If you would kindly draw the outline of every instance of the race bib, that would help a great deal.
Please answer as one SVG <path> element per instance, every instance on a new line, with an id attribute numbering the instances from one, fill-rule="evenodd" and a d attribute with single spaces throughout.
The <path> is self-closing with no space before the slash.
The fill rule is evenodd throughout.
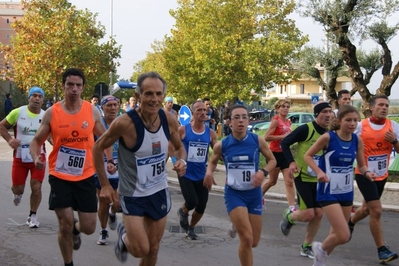
<path id="1" fill-rule="evenodd" d="M 251 182 L 251 178 L 255 173 L 255 164 L 253 163 L 228 163 L 227 168 L 227 184 L 232 188 L 239 190 L 248 190 L 254 188 Z"/>
<path id="2" fill-rule="evenodd" d="M 71 175 L 75 176 L 79 176 L 83 174 L 84 165 L 85 165 L 86 154 L 86 150 L 76 149 L 61 146 L 57 156 L 55 171 L 62 173 Z"/>
<path id="3" fill-rule="evenodd" d="M 189 142 L 188 151 L 187 161 L 189 162 L 193 162 L 200 163 L 206 162 L 206 158 L 208 146 L 208 144 L 199 142 Z"/>
<path id="4" fill-rule="evenodd" d="M 368 157 L 368 168 L 370 172 L 372 172 L 376 173 L 377 177 L 385 175 L 388 169 L 388 157 L 385 153 L 385 155 L 381 155 L 371 156 Z"/>
<path id="5" fill-rule="evenodd" d="M 23 163 L 29 163 L 33 162 L 32 156 L 31 156 L 29 147 L 30 145 L 28 144 L 26 145 L 21 145 L 21 159 Z"/>
<path id="6" fill-rule="evenodd" d="M 165 157 L 165 153 L 163 153 L 158 155 L 142 158 L 136 160 L 137 170 L 137 174 L 139 185 L 144 189 L 149 188 L 163 181 L 166 177 Z"/>
<path id="7" fill-rule="evenodd" d="M 330 194 L 344 194 L 353 191 L 353 181 L 354 179 L 353 168 L 352 166 L 346 167 L 333 167 L 335 166 L 331 167 L 331 171 L 328 176 L 329 176 L 330 182 Z"/>

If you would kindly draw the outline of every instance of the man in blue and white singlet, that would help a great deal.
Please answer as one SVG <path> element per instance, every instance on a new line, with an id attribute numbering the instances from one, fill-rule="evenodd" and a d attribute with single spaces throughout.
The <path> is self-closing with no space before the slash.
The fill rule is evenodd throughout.
<path id="1" fill-rule="evenodd" d="M 213 184 L 216 184 L 213 177 L 213 173 L 220 158 L 223 158 L 226 169 L 225 202 L 228 213 L 234 227 L 239 235 L 240 243 L 238 251 L 241 265 L 247 265 L 260 264 L 253 262 L 252 248 L 256 247 L 259 243 L 262 225 L 262 196 L 261 185 L 268 172 L 276 167 L 276 161 L 264 138 L 247 131 L 247 127 L 249 123 L 249 115 L 245 106 L 240 105 L 236 105 L 231 108 L 228 118 L 231 120 L 232 133 L 221 141 L 215 144 L 213 151 L 213 155 L 208 164 L 206 175 L 204 181 L 204 185 L 210 190 Z M 265 156 L 268 162 L 267 167 L 259 169 L 259 159 L 260 153 Z"/>
<path id="2" fill-rule="evenodd" d="M 128 252 L 135 257 L 141 258 L 140 265 L 155 265 L 166 222 L 166 217 L 170 210 L 171 204 L 167 181 L 166 160 L 169 141 L 173 144 L 177 161 L 174 165 L 174 169 L 179 176 L 184 176 L 186 169 L 186 152 L 178 134 L 178 121 L 171 113 L 167 113 L 161 110 L 166 91 L 166 82 L 157 72 L 147 72 L 138 77 L 135 96 L 140 103 L 140 107 L 130 111 L 116 118 L 103 136 L 98 139 L 93 149 L 96 170 L 100 180 L 106 180 L 102 153 L 103 147 L 111 147 L 119 138 L 118 157 L 119 187 L 118 186 L 119 199 L 123 213 L 123 224 L 119 223 L 117 228 L 118 238 L 114 249 L 117 259 L 122 262 L 126 261 Z M 102 187 L 100 197 L 110 203 L 118 196 L 106 181 Z"/>

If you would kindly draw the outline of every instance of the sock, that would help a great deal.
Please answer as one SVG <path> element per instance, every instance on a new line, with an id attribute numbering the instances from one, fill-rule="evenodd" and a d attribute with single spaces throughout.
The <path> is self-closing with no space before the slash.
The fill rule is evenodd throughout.
<path id="1" fill-rule="evenodd" d="M 36 215 L 36 212 L 30 211 L 29 217 L 31 217 L 32 214 Z"/>
<path id="2" fill-rule="evenodd" d="M 81 233 L 77 230 L 76 226 L 77 220 L 75 223 L 74 221 L 73 231 L 73 235 L 77 235 Z"/>
<path id="3" fill-rule="evenodd" d="M 311 247 L 312 245 L 308 243 L 305 243 L 305 241 L 302 245 L 302 247 Z"/>
<path id="4" fill-rule="evenodd" d="M 73 266 L 73 261 L 69 262 L 71 263 L 64 263 L 65 266 Z"/>
<path id="5" fill-rule="evenodd" d="M 292 220 L 290 216 L 292 215 L 290 213 L 287 217 L 288 221 L 292 224 L 295 224 L 293 220 Z"/>

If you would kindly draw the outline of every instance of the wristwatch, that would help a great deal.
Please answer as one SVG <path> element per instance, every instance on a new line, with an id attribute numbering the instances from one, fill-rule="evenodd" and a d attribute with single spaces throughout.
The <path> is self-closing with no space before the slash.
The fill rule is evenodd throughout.
<path id="1" fill-rule="evenodd" d="M 106 163 L 110 163 L 114 165 L 115 167 L 116 165 L 113 159 L 111 159 L 106 161 L 108 162 Z"/>
<path id="2" fill-rule="evenodd" d="M 260 168 L 259 171 L 262 171 L 265 177 L 267 177 L 269 173 L 268 172 L 268 171 L 263 168 Z"/>
<path id="3" fill-rule="evenodd" d="M 396 145 L 398 142 L 398 140 L 396 139 L 392 142 L 391 143 L 391 144 Z"/>

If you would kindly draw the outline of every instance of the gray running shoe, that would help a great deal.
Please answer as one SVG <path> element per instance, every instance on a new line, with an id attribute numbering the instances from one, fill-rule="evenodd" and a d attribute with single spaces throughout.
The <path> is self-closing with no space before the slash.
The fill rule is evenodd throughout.
<path id="1" fill-rule="evenodd" d="M 189 228 L 188 215 L 184 214 L 182 210 L 182 208 L 179 208 L 177 212 L 177 214 L 179 218 L 179 222 L 181 227 L 186 231 L 188 231 Z"/>
<path id="2" fill-rule="evenodd" d="M 81 237 L 80 233 L 76 235 L 72 234 L 73 244 L 73 249 L 75 250 L 79 250 L 79 249 L 81 245 Z M 74 226 L 75 228 L 75 224 L 79 221 L 75 218 L 74 219 Z"/>
<path id="3" fill-rule="evenodd" d="M 383 264 L 384 264 L 390 261 L 397 259 L 398 257 L 397 253 L 395 253 L 389 250 L 388 247 L 383 247 L 381 251 L 378 252 L 379 260 L 380 263 Z"/>
<path id="4" fill-rule="evenodd" d="M 109 214 L 108 225 L 111 230 L 115 230 L 117 227 L 117 218 L 116 214 L 112 213 L 111 210 L 111 206 L 109 209 Z"/>
<path id="5" fill-rule="evenodd" d="M 314 259 L 314 255 L 312 250 L 312 246 L 303 247 L 303 245 L 301 245 L 301 249 L 300 254 L 301 256 L 311 258 L 309 259 Z"/>
<path id="6" fill-rule="evenodd" d="M 105 229 L 103 230 L 101 230 L 100 233 L 100 237 L 98 241 L 97 242 L 98 245 L 108 245 L 108 240 L 107 240 L 109 236 L 108 233 L 109 232 Z"/>
<path id="7" fill-rule="evenodd" d="M 198 239 L 198 235 L 195 232 L 195 231 L 194 227 L 189 227 L 189 228 L 186 232 L 186 234 L 187 238 L 192 240 L 196 240 Z"/>
<path id="8" fill-rule="evenodd" d="M 313 242 L 312 245 L 312 250 L 314 254 L 314 261 L 313 266 L 326 266 L 326 263 L 328 256 L 326 252 L 322 250 L 321 246 L 323 245 L 319 242 Z"/>
<path id="9" fill-rule="evenodd" d="M 280 223 L 280 228 L 282 232 L 285 236 L 288 236 L 290 229 L 294 224 L 289 221 L 288 216 L 293 212 L 288 208 L 283 211 L 283 218 L 281 222 Z"/>
<path id="10" fill-rule="evenodd" d="M 123 223 L 119 223 L 117 227 L 117 240 L 114 247 L 114 252 L 117 259 L 121 262 L 126 262 L 127 258 L 127 249 L 122 239 L 123 234 L 126 232 Z"/>

